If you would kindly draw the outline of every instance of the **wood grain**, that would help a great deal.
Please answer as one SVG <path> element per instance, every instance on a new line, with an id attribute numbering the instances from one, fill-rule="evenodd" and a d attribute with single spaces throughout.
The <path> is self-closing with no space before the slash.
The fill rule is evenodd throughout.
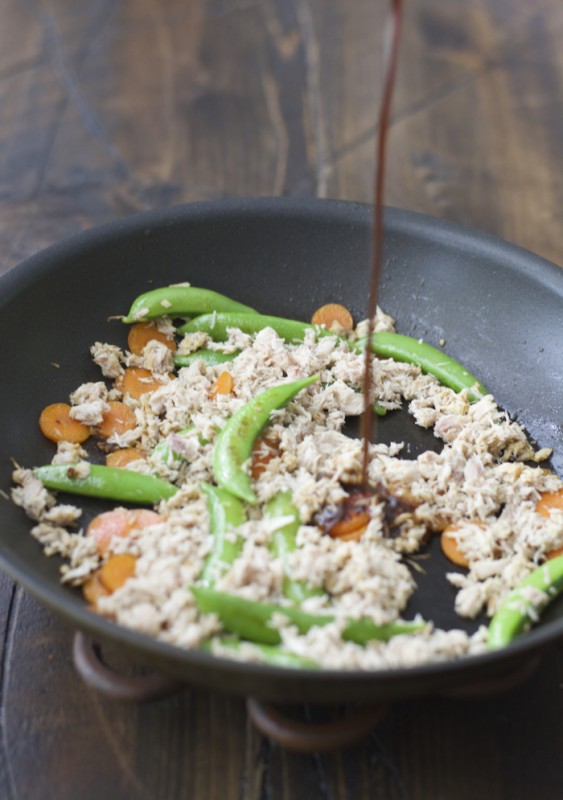
<path id="1" fill-rule="evenodd" d="M 0 272 L 67 234 L 144 209 L 230 195 L 314 195 L 371 201 L 385 3 L 364 0 L 330 3 L 325 0 L 97 0 L 0 0 Z M 87 800 L 101 797 L 218 800 L 294 799 L 486 800 L 558 800 L 563 794 L 561 770 L 563 651 L 552 652 L 529 684 L 504 697 L 475 701 L 432 698 L 397 704 L 366 743 L 338 754 L 305 756 L 286 753 L 251 729 L 242 700 L 190 688 L 175 698 L 139 708 L 109 703 L 83 687 L 70 662 L 72 633 L 7 578 L 0 575 L 0 797 L 10 800 Z M 486 229 L 562 264 L 563 185 L 559 177 L 563 154 L 563 8 L 558 0 L 431 0 L 407 5 L 402 57 L 390 139 L 387 203 Z"/>

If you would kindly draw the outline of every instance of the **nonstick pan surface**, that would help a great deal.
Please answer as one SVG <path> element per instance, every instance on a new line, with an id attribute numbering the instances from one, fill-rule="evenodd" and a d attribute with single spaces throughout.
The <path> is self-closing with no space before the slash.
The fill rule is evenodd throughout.
<path id="1" fill-rule="evenodd" d="M 366 205 L 335 201 L 280 199 L 241 199 L 168 208 L 120 221 L 68 239 L 29 259 L 0 279 L 1 395 L 1 487 L 9 492 L 12 457 L 25 467 L 50 462 L 54 447 L 40 435 L 36 419 L 45 404 L 63 400 L 81 382 L 101 379 L 88 354 L 95 340 L 125 345 L 126 327 L 107 318 L 126 311 L 134 297 L 150 288 L 186 280 L 221 292 L 268 313 L 308 320 L 318 305 L 335 300 L 349 307 L 357 321 L 366 315 L 372 210 Z M 520 420 L 540 447 L 554 447 L 553 468 L 563 474 L 563 270 L 527 252 L 492 237 L 453 224 L 391 208 L 387 212 L 380 305 L 397 319 L 398 330 L 436 344 L 444 338 L 445 351 L 460 361 L 493 392 L 499 404 Z M 141 661 L 193 683 L 274 700 L 323 702 L 368 701 L 462 688 L 511 671 L 563 637 L 563 603 L 556 603 L 536 629 L 502 652 L 445 664 L 374 673 L 306 672 L 243 664 L 173 647 L 117 626 L 87 610 L 79 592 L 59 585 L 59 560 L 46 558 L 28 532 L 31 524 L 20 509 L 5 501 L 0 508 L 0 565 L 42 602 L 99 641 L 116 642 Z M 419 611 L 441 627 L 473 630 L 482 621 L 464 622 L 453 613 L 454 591 L 444 578 L 453 568 L 441 555 L 435 539 L 421 574 L 414 574 L 420 587 L 406 615 Z M 430 433 L 417 428 L 402 411 L 380 420 L 377 435 L 382 441 L 405 440 L 410 455 L 441 446 Z M 84 500 L 85 520 L 109 506 L 100 501 Z"/>

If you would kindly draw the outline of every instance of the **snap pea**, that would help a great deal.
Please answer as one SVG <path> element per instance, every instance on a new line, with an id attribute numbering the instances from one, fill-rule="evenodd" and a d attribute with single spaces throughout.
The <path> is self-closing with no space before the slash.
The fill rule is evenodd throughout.
<path id="1" fill-rule="evenodd" d="M 490 622 L 488 633 L 488 647 L 491 651 L 505 647 L 518 635 L 538 619 L 539 612 L 553 600 L 557 595 L 563 591 L 563 556 L 559 556 L 544 563 L 524 579 L 510 592 L 502 603 Z"/>
<path id="2" fill-rule="evenodd" d="M 217 591 L 200 586 L 192 586 L 191 590 L 199 610 L 205 613 L 213 613 L 217 615 L 226 630 L 247 640 L 264 644 L 275 645 L 281 643 L 281 636 L 278 630 L 270 624 L 277 616 L 286 617 L 291 624 L 295 626 L 302 635 L 313 627 L 327 625 L 336 618 L 330 614 L 310 614 L 298 608 L 280 606 L 270 603 L 259 602 Z M 372 640 L 387 641 L 396 635 L 416 633 L 424 629 L 426 622 L 416 622 L 400 621 L 383 625 L 376 625 L 370 618 L 349 619 L 342 632 L 342 639 L 363 645 Z"/>
<path id="3" fill-rule="evenodd" d="M 286 517 L 292 517 L 293 520 L 278 528 L 273 532 L 271 542 L 271 549 L 274 555 L 282 560 L 286 573 L 283 584 L 283 593 L 289 599 L 298 604 L 310 597 L 322 594 L 322 590 L 317 587 L 311 587 L 304 581 L 293 579 L 288 571 L 287 562 L 287 555 L 297 549 L 296 536 L 300 525 L 299 512 L 293 503 L 289 492 L 280 492 L 266 504 L 264 512 L 267 518 Z"/>
<path id="4" fill-rule="evenodd" d="M 178 317 L 205 314 L 215 311 L 222 312 L 240 312 L 251 313 L 255 310 L 216 292 L 196 287 L 183 285 L 171 285 L 171 286 L 154 289 L 137 297 L 133 302 L 127 315 L 121 320 L 128 324 L 164 316 Z"/>
<path id="5" fill-rule="evenodd" d="M 256 649 L 260 656 L 262 662 L 274 666 L 279 666 L 289 668 L 312 669 L 318 668 L 318 664 L 310 659 L 293 654 L 282 650 L 278 647 L 270 645 L 260 644 L 252 642 L 252 646 Z M 223 637 L 218 640 L 219 644 L 223 647 L 230 649 L 234 651 L 238 651 L 244 643 L 240 640 L 232 637 Z M 202 649 L 208 652 L 212 652 L 212 642 L 209 640 L 200 645 Z"/>
<path id="6" fill-rule="evenodd" d="M 46 488 L 82 495 L 151 505 L 173 496 L 177 491 L 177 486 L 150 475 L 139 474 L 130 470 L 90 464 L 88 477 L 82 478 L 77 476 L 76 465 L 47 465 L 34 469 L 34 474 Z"/>
<path id="7" fill-rule="evenodd" d="M 178 355 L 174 356 L 174 366 L 177 368 L 186 367 L 199 360 L 203 361 L 209 365 L 214 365 L 229 362 L 235 359 L 240 354 L 240 350 L 229 353 L 202 348 L 186 355 Z"/>
<path id="8" fill-rule="evenodd" d="M 282 408 L 300 391 L 310 384 L 318 380 L 318 376 L 312 376 L 303 379 L 270 387 L 249 401 L 230 418 L 217 436 L 213 457 L 213 469 L 216 481 L 221 487 L 229 491 L 237 497 L 253 505 L 257 504 L 257 498 L 252 488 L 250 476 L 244 469 L 245 462 L 250 458 L 254 441 L 268 422 L 272 411 Z"/>
<path id="9" fill-rule="evenodd" d="M 379 356 L 418 365 L 424 373 L 432 374 L 443 384 L 458 392 L 464 389 L 471 389 L 470 397 L 474 402 L 488 393 L 485 387 L 479 382 L 477 378 L 451 357 L 434 347 L 415 338 L 391 332 L 381 332 L 373 334 L 372 341 L 372 350 Z M 364 351 L 368 339 L 361 339 L 352 345 L 356 351 Z"/>
<path id="10" fill-rule="evenodd" d="M 228 337 L 228 328 L 236 328 L 248 334 L 256 333 L 267 327 L 274 329 L 279 336 L 290 343 L 303 341 L 305 334 L 308 330 L 314 330 L 318 336 L 334 336 L 337 335 L 323 328 L 294 320 L 254 313 L 217 313 L 215 314 L 204 314 L 190 321 L 179 328 L 178 333 L 183 334 L 201 331 L 210 335 L 214 341 L 225 341 Z"/>
<path id="11" fill-rule="evenodd" d="M 229 534 L 237 527 L 246 521 L 246 514 L 243 505 L 238 498 L 225 490 L 203 482 L 201 487 L 207 499 L 210 522 L 210 530 L 213 538 L 212 548 L 206 560 L 200 579 L 203 585 L 211 587 L 224 571 L 236 560 L 242 549 L 243 539 L 239 536 L 235 539 L 229 538 Z"/>

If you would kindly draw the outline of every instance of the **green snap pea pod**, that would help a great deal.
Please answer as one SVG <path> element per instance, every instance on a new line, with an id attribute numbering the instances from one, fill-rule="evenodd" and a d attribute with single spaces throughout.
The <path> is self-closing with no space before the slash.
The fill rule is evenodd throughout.
<path id="1" fill-rule="evenodd" d="M 318 668 L 318 664 L 310 659 L 282 650 L 278 647 L 270 645 L 251 643 L 260 655 L 262 662 L 273 666 L 279 666 L 289 668 L 312 669 Z M 244 642 L 232 637 L 223 637 L 218 640 L 221 646 L 232 650 L 236 652 L 239 651 Z M 213 649 L 211 641 L 209 640 L 201 645 L 201 649 L 211 653 Z"/>
<path id="2" fill-rule="evenodd" d="M 255 601 L 206 588 L 201 586 L 192 586 L 191 590 L 195 598 L 198 609 L 205 613 L 213 613 L 218 616 L 226 630 L 247 640 L 264 644 L 276 645 L 282 641 L 279 631 L 270 625 L 274 617 L 284 616 L 303 634 L 315 626 L 324 626 L 335 620 L 332 614 L 311 614 L 297 608 L 279 606 L 274 604 Z M 427 623 L 414 621 L 400 621 L 383 625 L 376 625 L 371 619 L 364 618 L 356 620 L 349 619 L 341 635 L 344 640 L 362 644 L 372 640 L 387 641 L 395 635 L 416 633 L 424 629 Z"/>
<path id="3" fill-rule="evenodd" d="M 382 332 L 373 334 L 372 341 L 372 350 L 379 356 L 418 365 L 424 373 L 432 374 L 443 384 L 458 392 L 464 389 L 472 390 L 470 397 L 474 401 L 489 393 L 479 380 L 451 357 L 434 347 L 415 338 L 391 332 Z M 365 348 L 367 339 L 357 341 L 353 346 L 355 350 L 361 351 Z"/>
<path id="4" fill-rule="evenodd" d="M 283 594 L 298 605 L 309 597 L 321 595 L 323 591 L 317 587 L 311 587 L 304 581 L 293 579 L 287 570 L 287 555 L 297 549 L 296 537 L 300 524 L 298 511 L 293 503 L 289 492 L 281 492 L 265 505 L 265 514 L 266 518 L 287 517 L 292 517 L 293 520 L 280 527 L 273 532 L 271 542 L 271 549 L 274 555 L 283 561 L 286 572 L 283 584 Z"/>
<path id="5" fill-rule="evenodd" d="M 488 647 L 491 651 L 505 647 L 519 634 L 537 620 L 540 612 L 546 606 L 563 590 L 563 556 L 559 556 L 546 562 L 535 570 L 518 584 L 508 595 L 502 603 L 490 622 L 488 634 Z"/>
<path id="6" fill-rule="evenodd" d="M 217 436 L 213 457 L 213 469 L 216 481 L 221 487 L 229 491 L 237 497 L 253 505 L 257 504 L 257 498 L 252 488 L 250 476 L 244 469 L 244 464 L 250 457 L 255 439 L 268 422 L 272 412 L 285 406 L 297 393 L 310 384 L 318 380 L 318 376 L 312 376 L 303 379 L 270 387 L 249 401 L 230 418 Z"/>
<path id="7" fill-rule="evenodd" d="M 234 529 L 246 521 L 246 514 L 243 505 L 239 499 L 226 490 L 204 483 L 201 487 L 207 498 L 208 507 L 210 518 L 210 529 L 213 539 L 212 548 L 206 560 L 200 579 L 204 586 L 211 587 L 226 568 L 234 562 L 242 550 L 243 539 L 239 536 L 234 540 L 228 536 Z"/>
<path id="8" fill-rule="evenodd" d="M 229 362 L 235 359 L 240 354 L 240 350 L 229 353 L 202 348 L 186 355 L 178 355 L 174 356 L 174 366 L 177 368 L 186 367 L 199 360 L 203 361 L 209 365 L 214 365 Z"/>
<path id="9" fill-rule="evenodd" d="M 177 487 L 170 483 L 150 475 L 139 474 L 130 470 L 90 464 L 88 477 L 83 478 L 77 477 L 76 465 L 47 465 L 34 469 L 34 474 L 46 488 L 87 496 L 97 497 L 120 501 L 145 504 L 153 504 L 173 496 L 177 491 Z"/>
<path id="10" fill-rule="evenodd" d="M 191 286 L 179 285 L 173 285 L 167 287 L 157 288 L 141 295 L 134 300 L 128 313 L 121 321 L 128 324 L 164 316 L 190 316 L 209 313 L 214 311 L 223 312 L 236 312 L 251 313 L 255 310 L 216 292 L 209 290 Z"/>
<path id="11" fill-rule="evenodd" d="M 260 331 L 267 327 L 274 329 L 279 336 L 290 343 L 303 341 L 305 334 L 307 330 L 314 330 L 318 336 L 334 336 L 337 335 L 323 328 L 298 321 L 274 316 L 263 315 L 255 313 L 217 313 L 202 315 L 190 321 L 179 328 L 178 333 L 183 334 L 201 331 L 210 335 L 214 341 L 225 341 L 228 337 L 227 328 L 237 328 L 245 333 L 252 334 Z"/>

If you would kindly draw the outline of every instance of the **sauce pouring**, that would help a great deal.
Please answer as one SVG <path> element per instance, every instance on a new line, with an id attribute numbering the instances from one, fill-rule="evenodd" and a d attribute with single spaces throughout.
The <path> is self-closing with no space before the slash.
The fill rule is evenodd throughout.
<path id="1" fill-rule="evenodd" d="M 372 262 L 371 266 L 367 317 L 368 321 L 368 346 L 371 341 L 374 330 L 374 318 L 377 308 L 379 284 L 380 280 L 383 236 L 383 206 L 387 141 L 394 85 L 397 71 L 402 22 L 402 0 L 392 0 L 390 27 L 386 32 L 389 36 L 384 45 L 384 72 L 383 95 L 381 104 L 376 142 L 376 163 Z M 367 346 L 365 352 L 365 361 L 363 387 L 363 394 L 365 403 L 361 426 L 361 434 L 363 441 L 362 464 L 362 486 L 368 486 L 367 476 L 369 463 L 369 447 L 373 425 L 373 405 L 370 401 L 370 390 L 373 374 L 373 356 L 371 347 Z"/>

